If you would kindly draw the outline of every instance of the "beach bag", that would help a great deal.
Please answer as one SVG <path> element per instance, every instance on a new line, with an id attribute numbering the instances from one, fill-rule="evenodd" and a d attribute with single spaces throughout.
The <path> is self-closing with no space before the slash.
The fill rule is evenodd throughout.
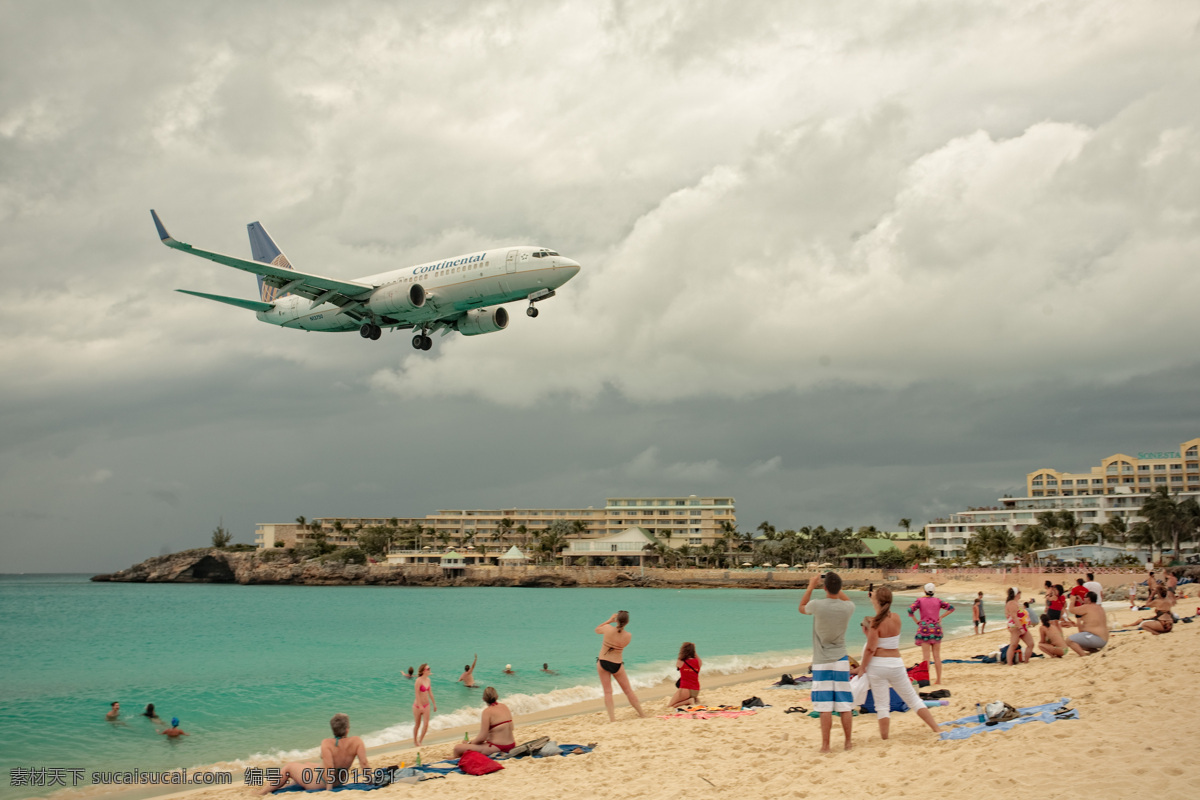
<path id="1" fill-rule="evenodd" d="M 495 762 L 483 754 L 476 751 L 468 751 L 460 757 L 458 765 L 466 774 L 477 775 L 483 775 L 498 771 L 504 768 L 501 764 Z"/>
<path id="2" fill-rule="evenodd" d="M 784 673 L 781 678 L 778 685 L 796 685 L 796 682 L 792 675 Z"/>
<path id="3" fill-rule="evenodd" d="M 753 697 L 742 701 L 741 708 L 748 708 L 765 707 L 765 704 L 760 697 L 755 696 Z"/>
<path id="4" fill-rule="evenodd" d="M 929 686 L 929 670 L 927 660 L 911 666 L 907 671 L 908 677 L 911 682 L 917 682 L 919 687 L 923 688 Z"/>

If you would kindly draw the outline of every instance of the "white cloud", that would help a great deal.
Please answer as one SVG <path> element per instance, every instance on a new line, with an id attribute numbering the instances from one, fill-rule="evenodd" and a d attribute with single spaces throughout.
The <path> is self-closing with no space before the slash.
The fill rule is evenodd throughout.
<path id="1" fill-rule="evenodd" d="M 105 483 L 112 478 L 114 474 L 112 470 L 101 468 L 81 478 L 83 483 L 97 485 Z"/>

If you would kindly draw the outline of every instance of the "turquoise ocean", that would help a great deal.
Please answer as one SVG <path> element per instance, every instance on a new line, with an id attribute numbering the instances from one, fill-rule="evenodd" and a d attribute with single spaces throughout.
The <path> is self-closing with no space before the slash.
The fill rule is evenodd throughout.
<path id="1" fill-rule="evenodd" d="M 311 756 L 336 712 L 350 714 L 353 730 L 371 746 L 410 739 L 413 686 L 400 672 L 428 661 L 439 708 L 429 731 L 476 723 L 481 709 L 479 694 L 455 681 L 477 652 L 476 683 L 494 686 L 518 716 L 601 696 L 594 663 L 600 641 L 593 629 L 619 608 L 630 611 L 633 640 L 625 658 L 635 686 L 649 686 L 674 676 L 674 661 L 681 641 L 694 641 L 708 676 L 803 662 L 810 651 L 810 620 L 797 612 L 799 590 L 595 588 L 544 589 L 492 588 L 324 587 L 91 583 L 86 575 L 0 575 L 0 740 L 1 796 L 20 797 L 47 794 L 48 790 L 10 786 L 12 768 L 35 767 L 158 771 L 218 764 L 223 769 Z M 164 720 L 176 715 L 190 736 L 169 741 L 140 713 L 149 702 Z M 947 626 L 947 635 L 971 626 L 969 603 Z M 120 724 L 103 719 L 113 700 L 121 702 Z M 851 593 L 863 617 L 871 611 L 865 593 Z M 849 642 L 856 648 L 863 641 L 857 624 L 850 625 Z M 905 639 L 916 628 L 905 619 Z M 558 674 L 542 673 L 544 661 Z M 517 674 L 501 674 L 510 663 Z"/>

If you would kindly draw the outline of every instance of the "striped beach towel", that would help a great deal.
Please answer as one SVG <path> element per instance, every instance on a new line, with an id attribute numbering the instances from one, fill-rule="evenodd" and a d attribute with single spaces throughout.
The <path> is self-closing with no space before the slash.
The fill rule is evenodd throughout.
<path id="1" fill-rule="evenodd" d="M 850 682 L 848 656 L 844 656 L 836 662 L 823 664 L 813 664 L 813 679 L 811 697 L 811 704 L 815 712 L 850 712 L 853 708 L 853 700 Z"/>

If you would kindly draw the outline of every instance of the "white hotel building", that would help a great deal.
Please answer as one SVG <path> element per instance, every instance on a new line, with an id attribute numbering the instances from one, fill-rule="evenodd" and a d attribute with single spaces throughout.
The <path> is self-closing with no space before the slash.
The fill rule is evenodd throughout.
<path id="1" fill-rule="evenodd" d="M 1199 438 L 1182 443 L 1178 451 L 1158 452 L 1140 452 L 1135 456 L 1116 454 L 1108 457 L 1085 473 L 1073 473 L 1044 468 L 1026 474 L 1026 497 L 1000 497 L 998 506 L 970 509 L 927 524 L 925 528 L 927 544 L 940 558 L 952 558 L 963 554 L 967 542 L 979 528 L 998 527 L 1018 536 L 1027 526 L 1037 524 L 1037 514 L 1044 511 L 1071 510 L 1084 528 L 1101 525 L 1119 516 L 1130 525 L 1143 521 L 1138 512 L 1148 495 L 1161 486 L 1166 486 L 1177 499 L 1200 496 L 1200 442 Z M 1180 542 L 1184 556 L 1196 553 L 1198 542 Z"/>

